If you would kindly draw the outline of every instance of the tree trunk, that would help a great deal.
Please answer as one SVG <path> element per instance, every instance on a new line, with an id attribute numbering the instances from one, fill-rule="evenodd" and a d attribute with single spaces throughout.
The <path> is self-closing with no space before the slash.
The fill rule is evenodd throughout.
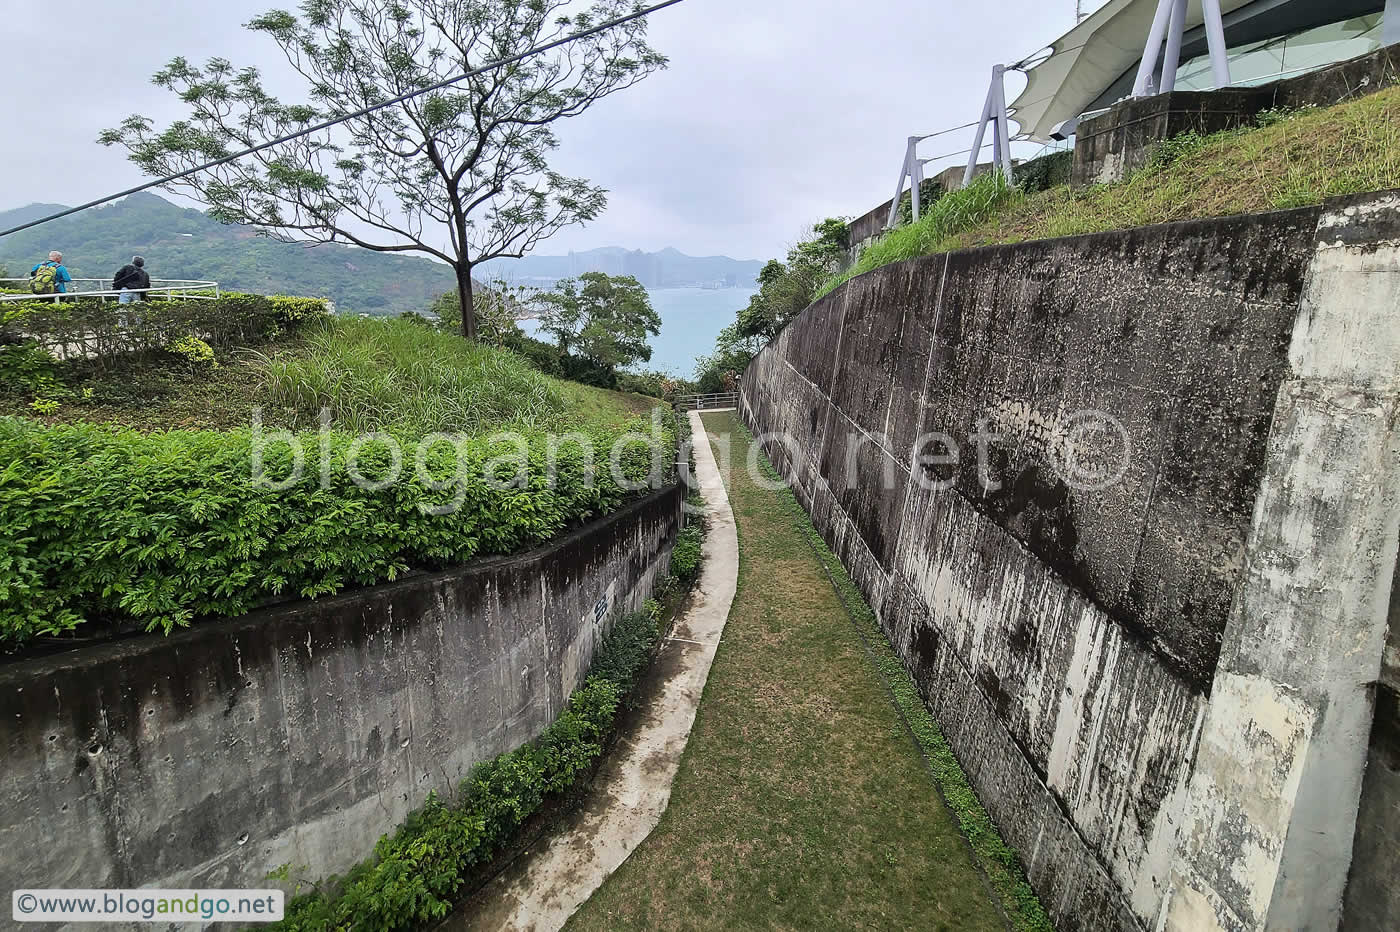
<path id="1" fill-rule="evenodd" d="M 474 308 L 473 285 L 470 264 L 462 263 L 456 266 L 459 299 L 461 310 L 461 333 L 467 339 L 473 341 L 477 340 L 477 322 Z"/>

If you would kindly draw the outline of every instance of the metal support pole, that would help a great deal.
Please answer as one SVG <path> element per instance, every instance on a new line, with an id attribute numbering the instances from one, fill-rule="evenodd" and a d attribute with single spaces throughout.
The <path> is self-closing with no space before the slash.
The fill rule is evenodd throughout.
<path id="1" fill-rule="evenodd" d="M 1216 88 L 1225 88 L 1231 85 L 1228 51 L 1224 34 L 1222 17 L 1219 0 L 1202 0 L 1204 22 L 1212 65 L 1213 78 Z"/>
<path id="2" fill-rule="evenodd" d="M 999 154 L 997 160 L 1000 164 L 1007 184 L 1013 183 L 1013 174 L 1009 134 L 1009 123 L 1004 86 L 1004 66 L 998 66 L 995 70 L 994 85 L 996 96 L 997 135 Z"/>
<path id="3" fill-rule="evenodd" d="M 1170 18 L 1174 0 L 1159 0 L 1133 90 L 1133 97 L 1147 96 L 1154 72 L 1161 56 L 1162 44 Z"/>
<path id="4" fill-rule="evenodd" d="M 912 174 L 913 164 L 916 160 L 916 150 L 918 137 L 911 136 L 907 138 L 906 152 L 899 176 L 895 193 L 891 203 L 890 213 L 887 220 L 886 229 L 892 229 L 896 226 L 901 198 L 903 193 L 905 177 Z"/>
<path id="5" fill-rule="evenodd" d="M 1382 32 L 1382 42 L 1386 47 L 1400 42 L 1400 0 L 1387 0 L 1383 15 Z"/>
<path id="6" fill-rule="evenodd" d="M 921 187 L 923 180 L 923 162 L 917 158 L 916 148 L 911 148 L 911 160 L 912 164 L 911 179 L 911 194 L 912 222 L 917 222 L 920 215 Z"/>
<path id="7" fill-rule="evenodd" d="M 974 176 L 977 163 L 984 142 L 987 123 L 991 116 L 994 101 L 993 90 L 989 88 L 988 96 L 986 100 L 964 176 L 962 186 L 965 187 L 970 184 Z"/>
<path id="8" fill-rule="evenodd" d="M 993 131 L 994 162 L 1001 166 L 1009 182 L 1011 174 L 1011 165 L 1009 145 L 1009 130 L 1004 91 L 1004 65 L 995 65 L 992 72 L 992 78 L 984 108 L 963 180 L 964 187 L 970 184 L 974 177 L 979 157 L 984 143 L 986 129 L 991 123 Z"/>
<path id="9" fill-rule="evenodd" d="M 1174 90 L 1184 32 L 1184 25 L 1187 8 L 1187 0 L 1175 0 L 1170 23 L 1167 34 L 1167 40 L 1162 63 L 1162 76 L 1159 93 L 1170 93 Z"/>

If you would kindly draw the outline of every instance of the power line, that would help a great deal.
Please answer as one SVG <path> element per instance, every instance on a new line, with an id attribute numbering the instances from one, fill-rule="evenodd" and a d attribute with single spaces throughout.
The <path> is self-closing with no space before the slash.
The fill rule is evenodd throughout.
<path id="1" fill-rule="evenodd" d="M 938 161 L 943 159 L 961 155 L 966 155 L 972 153 L 973 149 L 971 147 L 954 152 L 950 152 L 937 156 L 919 160 L 925 163 Z M 1023 135 L 1009 138 L 1008 142 L 1012 143 L 1025 142 L 1033 142 L 1035 141 Z M 984 142 L 978 150 L 980 155 L 980 151 L 994 145 L 994 140 L 989 140 Z"/>
<path id="2" fill-rule="evenodd" d="M 252 154 L 325 130 L 352 119 L 356 119 L 422 95 L 446 88 L 459 82 L 627 23 L 682 2 L 682 0 L 665 0 L 631 13 L 535 47 L 516 55 L 495 61 L 438 83 L 320 123 L 225 157 L 47 216 L 0 232 L 0 238 L 62 218 L 137 193 L 168 184 L 199 173 L 231 163 Z"/>
<path id="3" fill-rule="evenodd" d="M 920 136 L 917 138 L 921 141 L 961 130 L 974 127 L 978 125 L 978 121 L 974 121 L 963 125 Z"/>

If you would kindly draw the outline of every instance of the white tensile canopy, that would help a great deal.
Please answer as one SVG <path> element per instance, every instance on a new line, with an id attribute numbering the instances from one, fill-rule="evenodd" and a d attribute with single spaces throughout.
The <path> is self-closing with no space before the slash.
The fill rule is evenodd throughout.
<path id="1" fill-rule="evenodd" d="M 1058 125 L 1080 114 L 1141 59 L 1159 0 L 1111 0 L 1035 57 L 1040 63 L 1027 68 L 1028 86 L 1010 107 L 1022 133 L 1035 140 L 1047 142 Z M 1190 30 L 1204 23 L 1201 0 L 1188 0 L 1185 28 Z M 1224 15 L 1245 6 L 1254 0 L 1219 0 Z"/>

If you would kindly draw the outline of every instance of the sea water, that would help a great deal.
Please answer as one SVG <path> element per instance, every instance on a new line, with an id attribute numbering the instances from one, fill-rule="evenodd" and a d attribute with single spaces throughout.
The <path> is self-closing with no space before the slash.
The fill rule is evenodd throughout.
<path id="1" fill-rule="evenodd" d="M 653 351 L 651 361 L 635 367 L 655 371 L 661 371 L 684 378 L 693 377 L 696 357 L 714 352 L 716 339 L 722 329 L 733 323 L 739 310 L 747 306 L 756 289 L 736 288 L 714 289 L 688 288 L 648 289 L 650 299 L 662 322 L 660 335 L 649 340 Z M 535 335 L 538 321 L 521 321 L 521 327 L 528 334 Z"/>

